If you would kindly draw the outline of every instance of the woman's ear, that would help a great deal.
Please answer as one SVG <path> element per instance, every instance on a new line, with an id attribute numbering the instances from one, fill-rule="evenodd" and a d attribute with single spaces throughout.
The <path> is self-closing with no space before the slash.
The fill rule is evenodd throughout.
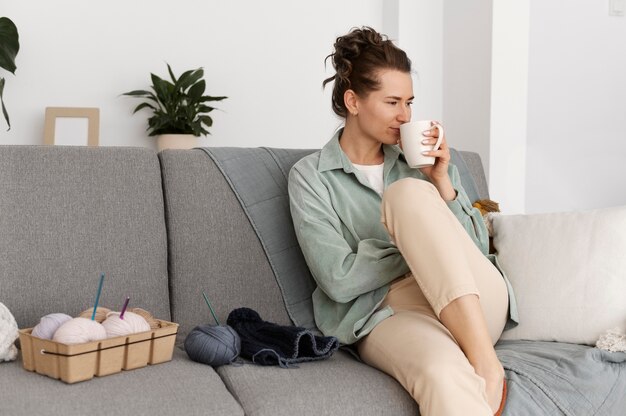
<path id="1" fill-rule="evenodd" d="M 349 114 L 354 116 L 358 115 L 359 108 L 358 97 L 354 91 L 349 89 L 344 92 L 344 103 Z"/>

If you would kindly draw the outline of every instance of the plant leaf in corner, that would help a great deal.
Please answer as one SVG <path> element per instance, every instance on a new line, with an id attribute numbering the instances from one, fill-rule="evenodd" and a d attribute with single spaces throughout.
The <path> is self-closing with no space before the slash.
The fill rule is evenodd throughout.
<path id="1" fill-rule="evenodd" d="M 4 104 L 3 97 L 3 92 L 5 83 L 5 79 L 4 78 L 0 78 L 0 101 L 2 109 L 3 114 L 8 126 L 7 132 L 11 128 L 9 116 Z"/>
<path id="2" fill-rule="evenodd" d="M 19 51 L 19 38 L 17 29 L 14 23 L 9 19 L 5 17 L 0 17 L 0 67 L 1 67 L 14 74 L 16 69 L 15 60 L 16 56 Z"/>

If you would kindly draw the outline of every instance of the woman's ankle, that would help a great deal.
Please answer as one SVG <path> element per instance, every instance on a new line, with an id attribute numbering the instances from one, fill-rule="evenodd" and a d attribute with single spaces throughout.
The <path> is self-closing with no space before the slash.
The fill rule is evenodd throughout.
<path id="1" fill-rule="evenodd" d="M 498 366 L 483 370 L 482 373 L 476 370 L 477 374 L 485 380 L 485 391 L 489 406 L 491 407 L 494 413 L 497 411 L 501 404 L 504 380 L 505 373 L 501 363 Z"/>

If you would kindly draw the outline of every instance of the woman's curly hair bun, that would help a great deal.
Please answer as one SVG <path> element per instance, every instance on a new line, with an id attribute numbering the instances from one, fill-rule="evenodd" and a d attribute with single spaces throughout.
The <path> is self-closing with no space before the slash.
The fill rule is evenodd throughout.
<path id="1" fill-rule="evenodd" d="M 395 69 L 407 73 L 411 71 L 411 63 L 405 52 L 397 47 L 386 36 L 367 26 L 359 28 L 353 28 L 348 34 L 338 37 L 334 44 L 334 52 L 325 57 L 325 63 L 330 57 L 336 74 L 323 81 L 323 86 L 334 81 L 332 100 L 332 107 L 334 112 L 341 117 L 346 117 L 347 113 L 343 97 L 346 90 L 351 89 L 359 95 L 364 95 L 379 88 L 379 83 L 376 72 L 383 69 Z"/>

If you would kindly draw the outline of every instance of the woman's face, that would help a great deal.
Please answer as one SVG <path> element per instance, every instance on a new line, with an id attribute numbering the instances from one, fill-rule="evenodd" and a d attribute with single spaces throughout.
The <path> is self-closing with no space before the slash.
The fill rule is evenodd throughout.
<path id="1" fill-rule="evenodd" d="M 400 138 L 400 125 L 410 121 L 411 117 L 411 106 L 414 98 L 413 93 L 411 74 L 395 70 L 383 70 L 379 72 L 380 89 L 371 92 L 365 97 L 357 97 L 357 106 L 358 114 L 355 118 L 362 134 L 368 138 L 386 144 L 396 144 Z"/>

